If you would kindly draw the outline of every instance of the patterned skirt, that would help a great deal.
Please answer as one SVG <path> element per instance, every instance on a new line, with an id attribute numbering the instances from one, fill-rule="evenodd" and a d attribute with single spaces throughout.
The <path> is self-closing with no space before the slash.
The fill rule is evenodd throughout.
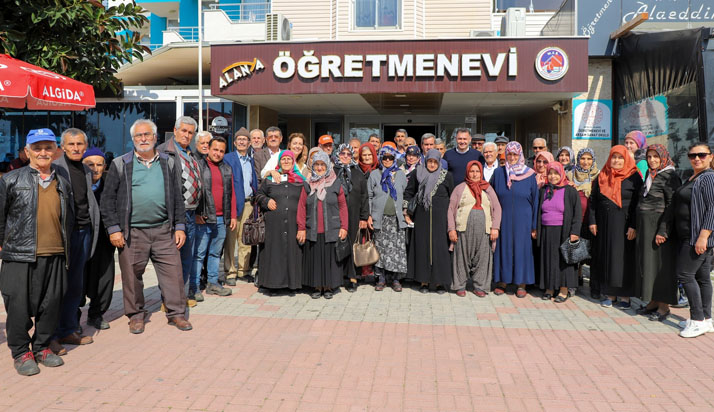
<path id="1" fill-rule="evenodd" d="M 375 230 L 374 237 L 375 244 L 380 256 L 379 260 L 376 264 L 377 267 L 392 272 L 403 273 L 407 272 L 406 238 L 404 229 L 399 229 L 399 225 L 397 216 L 383 216 L 381 229 Z"/>

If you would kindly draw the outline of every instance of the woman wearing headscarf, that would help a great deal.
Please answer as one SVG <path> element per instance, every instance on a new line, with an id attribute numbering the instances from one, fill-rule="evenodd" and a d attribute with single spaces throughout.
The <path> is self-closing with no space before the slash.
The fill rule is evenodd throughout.
<path id="1" fill-rule="evenodd" d="M 372 171 L 376 169 L 379 165 L 377 153 L 374 145 L 370 143 L 362 143 L 358 150 L 358 160 L 359 172 L 362 173 L 366 182 L 366 187 L 368 186 L 369 178 Z M 374 275 L 374 269 L 372 265 L 368 266 L 363 266 L 361 269 L 363 280 Z M 372 218 L 370 214 L 367 221 L 369 229 L 372 225 Z M 368 212 L 369 210 L 369 193 L 367 190 L 368 206 Z"/>
<path id="2" fill-rule="evenodd" d="M 630 154 L 633 158 L 640 174 L 640 177 L 644 179 L 648 170 L 648 164 L 646 156 L 646 147 L 647 149 L 646 137 L 643 132 L 636 130 L 626 133 L 624 144 Z"/>
<path id="3" fill-rule="evenodd" d="M 339 288 L 342 283 L 344 271 L 343 262 L 337 262 L 336 251 L 336 241 L 345 239 L 348 234 L 348 212 L 345 194 L 341 184 L 333 170 L 333 166 L 328 155 L 324 151 L 316 152 L 312 159 L 311 176 L 304 186 L 299 199 L 297 215 L 297 241 L 301 244 L 305 244 L 304 271 L 303 283 L 314 289 L 310 296 L 315 300 L 322 296 L 326 299 L 331 299 L 333 295 L 333 289 Z"/>
<path id="4" fill-rule="evenodd" d="M 564 146 L 557 150 L 556 160 L 562 164 L 566 172 L 571 171 L 575 164 L 575 156 L 574 152 L 572 148 L 568 146 Z"/>
<path id="5" fill-rule="evenodd" d="M 601 306 L 612 307 L 614 303 L 621 309 L 630 309 L 630 298 L 633 294 L 634 278 L 636 272 L 635 259 L 636 216 L 639 194 L 643 183 L 634 160 L 624 145 L 616 145 L 611 150 L 607 161 L 593 185 L 589 209 L 589 228 L 594 238 L 592 252 L 593 257 L 590 274 L 591 293 L 596 297 L 602 294 Z M 617 297 L 622 299 L 615 303 Z"/>
<path id="6" fill-rule="evenodd" d="M 424 161 L 410 177 L 404 195 L 405 203 L 416 197 L 416 206 L 413 216 L 405 215 L 406 222 L 413 220 L 414 226 L 408 248 L 408 273 L 416 280 L 421 283 L 420 289 L 421 293 L 428 293 L 430 286 L 434 287 L 438 293 L 443 294 L 452 281 L 452 270 L 449 250 L 448 225 L 447 219 L 450 197 L 454 188 L 453 177 L 441 164 L 441 156 L 438 150 L 432 149 L 426 153 Z"/>
<path id="7" fill-rule="evenodd" d="M 555 160 L 553 156 L 550 152 L 544 151 L 535 155 L 533 164 L 536 175 L 536 180 L 539 188 L 543 187 L 548 182 L 547 175 L 547 165 Z"/>
<path id="8" fill-rule="evenodd" d="M 311 170 L 313 159 L 316 153 L 324 151 L 319 147 L 312 147 L 308 152 L 305 165 L 307 169 L 307 172 L 302 174 L 305 176 L 306 181 L 310 180 L 311 174 Z"/>
<path id="9" fill-rule="evenodd" d="M 348 216 L 349 223 L 348 228 L 348 239 L 353 243 L 358 235 L 359 229 L 366 229 L 369 215 L 369 207 L 367 191 L 367 179 L 360 169 L 358 165 L 354 160 L 353 150 L 350 144 L 343 143 L 338 146 L 337 151 L 333 154 L 334 166 L 334 172 L 341 184 L 347 200 Z M 357 289 L 357 269 L 350 254 L 344 263 L 345 275 L 349 280 L 346 288 L 348 292 L 355 292 Z"/>
<path id="10" fill-rule="evenodd" d="M 554 302 L 563 303 L 571 296 L 570 290 L 578 287 L 578 279 L 574 265 L 567 264 L 564 260 L 560 251 L 560 245 L 567 240 L 574 242 L 578 241 L 581 228 L 582 218 L 581 205 L 577 190 L 568 183 L 562 163 L 555 161 L 548 164 L 547 169 L 548 183 L 541 188 L 539 194 L 539 214 L 537 234 L 537 239 L 540 255 L 540 288 L 545 290 L 542 299 L 549 300 L 554 297 Z M 554 296 L 557 289 L 558 295 Z"/>
<path id="11" fill-rule="evenodd" d="M 374 242 L 380 256 L 378 261 L 375 265 L 375 275 L 377 276 L 376 291 L 382 291 L 388 281 L 395 292 L 401 292 L 402 288 L 400 281 L 405 275 L 407 271 L 406 239 L 405 232 L 407 225 L 402 209 L 404 191 L 407 185 L 407 180 L 403 171 L 396 165 L 397 150 L 389 146 L 383 146 L 379 152 L 379 167 L 370 173 L 367 187 L 370 203 L 370 218 L 368 222 L 370 229 L 374 229 Z"/>
<path id="12" fill-rule="evenodd" d="M 412 173 L 416 171 L 421 159 L 421 152 L 418 146 L 413 145 L 407 147 L 405 153 L 405 164 L 401 166 L 402 170 L 406 173 L 405 174 L 408 180 Z"/>
<path id="13" fill-rule="evenodd" d="M 466 284 L 469 277 L 473 282 L 474 288 L 473 293 L 480 297 L 485 297 L 490 290 L 491 286 L 493 255 L 492 251 L 499 234 L 501 215 L 501 208 L 496 194 L 487 181 L 483 180 L 483 168 L 480 162 L 474 160 L 467 163 L 465 181 L 458 185 L 451 194 L 447 219 L 449 240 L 454 245 L 453 276 L 451 287 L 460 298 L 466 296 Z"/>
<path id="14" fill-rule="evenodd" d="M 592 236 L 588 228 L 589 204 L 592 188 L 592 184 L 597 178 L 599 171 L 596 161 L 595 152 L 590 148 L 587 147 L 580 150 L 577 155 L 575 164 L 573 168 L 570 172 L 566 172 L 566 177 L 571 185 L 577 190 L 580 199 L 582 214 L 582 221 L 580 237 L 591 240 Z M 578 269 L 579 285 L 582 281 L 582 270 L 583 264 L 591 264 L 589 259 L 578 264 Z M 591 296 L 595 299 L 599 299 L 599 296 Z"/>
<path id="15" fill-rule="evenodd" d="M 649 169 L 646 176 L 645 183 L 639 195 L 637 214 L 637 236 L 636 240 L 638 265 L 635 280 L 635 294 L 644 302 L 650 302 L 637 312 L 646 316 L 653 321 L 664 321 L 670 313 L 669 306 L 678 303 L 675 266 L 677 250 L 677 243 L 672 235 L 674 217 L 672 203 L 674 193 L 681 184 L 681 179 L 676 175 L 675 167 L 666 148 L 660 144 L 654 144 L 647 147 L 647 158 Z"/>
<path id="16" fill-rule="evenodd" d="M 527 295 L 525 288 L 526 284 L 534 284 L 535 276 L 532 240 L 536 236 L 538 204 L 538 187 L 534 170 L 526 166 L 521 145 L 516 141 L 507 143 L 505 150 L 506 160 L 506 165 L 495 170 L 490 182 L 498 197 L 502 210 L 501 228 L 494 255 L 494 267 L 493 280 L 496 284 L 493 294 L 500 295 L 505 293 L 507 284 L 514 284 L 518 285 L 516 296 L 524 299 Z"/>
<path id="17" fill-rule="evenodd" d="M 260 245 L 258 286 L 268 289 L 269 293 L 275 295 L 279 289 L 287 288 L 292 291 L 302 288 L 303 268 L 303 247 L 296 241 L 297 229 L 296 217 L 298 209 L 298 204 L 303 185 L 304 178 L 297 169 L 294 160 L 294 154 L 288 150 L 280 152 L 276 175 L 270 174 L 262 181 L 256 196 L 256 204 L 260 206 L 264 214 L 266 232 L 265 237 L 265 242 Z"/>

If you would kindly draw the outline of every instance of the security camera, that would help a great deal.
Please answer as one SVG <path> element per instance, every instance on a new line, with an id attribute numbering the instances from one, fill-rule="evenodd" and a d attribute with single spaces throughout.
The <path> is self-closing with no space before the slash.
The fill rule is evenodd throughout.
<path id="1" fill-rule="evenodd" d="M 562 107 L 559 101 L 552 106 L 552 110 L 557 112 L 561 110 Z"/>

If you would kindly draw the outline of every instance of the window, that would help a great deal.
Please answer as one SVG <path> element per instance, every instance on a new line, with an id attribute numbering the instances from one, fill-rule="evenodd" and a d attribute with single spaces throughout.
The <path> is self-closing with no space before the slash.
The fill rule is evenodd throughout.
<path id="1" fill-rule="evenodd" d="M 494 11 L 498 13 L 506 12 L 507 9 L 513 7 L 520 7 L 524 8 L 528 11 L 542 12 L 543 11 L 558 11 L 563 0 L 494 0 Z"/>
<path id="2" fill-rule="evenodd" d="M 354 19 L 354 27 L 358 29 L 370 29 L 399 28 L 401 25 L 401 0 L 353 0 L 355 21 Z"/>

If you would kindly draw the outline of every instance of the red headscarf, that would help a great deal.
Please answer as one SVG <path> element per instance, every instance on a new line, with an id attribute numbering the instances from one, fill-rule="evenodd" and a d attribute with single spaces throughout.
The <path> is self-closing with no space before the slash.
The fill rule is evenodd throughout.
<path id="1" fill-rule="evenodd" d="M 606 197 L 615 203 L 618 207 L 622 207 L 621 188 L 622 181 L 626 179 L 638 171 L 635 161 L 627 149 L 624 145 L 615 145 L 611 150 L 608 158 L 598 177 L 600 192 Z M 623 168 L 618 170 L 612 169 L 611 164 L 612 157 L 615 153 L 620 154 L 624 159 L 624 164 Z"/>
<path id="2" fill-rule="evenodd" d="M 476 200 L 473 209 L 482 209 L 481 196 L 483 190 L 487 190 L 490 186 L 488 182 L 483 178 L 483 166 L 479 161 L 473 160 L 467 164 L 465 182 L 471 191 Z M 477 181 L 469 179 L 469 172 L 473 166 L 477 166 L 481 175 L 481 179 Z"/>
<path id="3" fill-rule="evenodd" d="M 377 153 L 373 144 L 369 143 L 362 143 L 358 150 L 358 164 L 364 174 L 369 173 L 377 168 L 378 162 Z M 362 153 L 364 148 L 368 148 L 372 155 L 372 164 L 367 164 L 363 163 L 362 158 Z"/>

